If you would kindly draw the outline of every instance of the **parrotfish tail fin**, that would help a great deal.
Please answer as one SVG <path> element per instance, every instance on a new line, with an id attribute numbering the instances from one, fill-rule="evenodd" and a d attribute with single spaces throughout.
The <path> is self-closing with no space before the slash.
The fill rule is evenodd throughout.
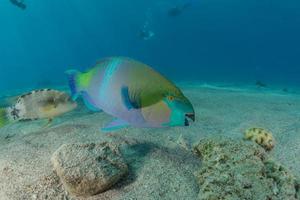
<path id="1" fill-rule="evenodd" d="M 10 123 L 10 121 L 7 114 L 7 110 L 4 108 L 0 108 L 0 128 L 5 126 L 6 125 Z"/>
<path id="2" fill-rule="evenodd" d="M 71 92 L 72 99 L 75 101 L 78 97 L 80 93 L 80 90 L 78 86 L 78 78 L 80 75 L 82 73 L 76 70 L 69 70 L 65 72 L 68 75 L 69 85 Z"/>

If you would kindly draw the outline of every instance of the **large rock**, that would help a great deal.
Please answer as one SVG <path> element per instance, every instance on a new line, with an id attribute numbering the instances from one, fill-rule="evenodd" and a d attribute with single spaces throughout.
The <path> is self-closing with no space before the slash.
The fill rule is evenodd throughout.
<path id="1" fill-rule="evenodd" d="M 285 199 L 292 200 L 300 199 L 300 186 L 298 181 L 289 170 L 269 158 L 264 149 L 255 144 L 251 144 L 233 140 L 226 138 L 216 138 L 212 139 L 203 139 L 194 148 L 195 153 L 200 156 L 203 162 L 199 170 L 196 174 L 200 187 L 199 200 L 221 200 L 225 199 L 236 200 L 240 199 L 259 200 L 281 200 Z"/>
<path id="2" fill-rule="evenodd" d="M 91 196 L 106 191 L 123 177 L 127 173 L 128 169 L 117 147 L 110 143 L 93 144 L 66 144 L 61 146 L 53 155 L 51 159 L 55 170 L 67 191 L 76 196 Z"/>

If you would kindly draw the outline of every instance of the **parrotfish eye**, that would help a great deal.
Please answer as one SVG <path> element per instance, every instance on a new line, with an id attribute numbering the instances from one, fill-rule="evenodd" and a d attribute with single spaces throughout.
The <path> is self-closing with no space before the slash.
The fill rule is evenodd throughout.
<path id="1" fill-rule="evenodd" d="M 174 99 L 174 96 L 169 96 L 167 97 L 169 101 L 174 101 L 175 97 Z"/>

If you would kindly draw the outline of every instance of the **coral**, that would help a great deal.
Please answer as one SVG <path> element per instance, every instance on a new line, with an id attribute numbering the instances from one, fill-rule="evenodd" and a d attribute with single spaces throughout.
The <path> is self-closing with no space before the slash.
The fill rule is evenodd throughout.
<path id="1" fill-rule="evenodd" d="M 209 139 L 210 138 L 201 140 L 194 148 L 194 152 L 202 159 L 202 165 L 199 171 L 195 173 L 197 179 L 200 187 L 199 196 L 198 196 L 200 200 L 236 200 L 240 199 L 255 200 L 279 200 L 286 199 L 293 200 L 300 199 L 299 192 L 299 181 L 286 169 L 281 165 L 271 160 L 264 149 L 254 144 L 237 141 L 227 138 L 219 138 Z"/>
<path id="2" fill-rule="evenodd" d="M 245 131 L 245 139 L 250 140 L 254 142 L 255 142 L 261 146 L 266 150 L 268 150 L 268 151 L 273 149 L 275 145 L 275 140 L 271 132 L 268 131 L 262 128 L 251 128 Z"/>

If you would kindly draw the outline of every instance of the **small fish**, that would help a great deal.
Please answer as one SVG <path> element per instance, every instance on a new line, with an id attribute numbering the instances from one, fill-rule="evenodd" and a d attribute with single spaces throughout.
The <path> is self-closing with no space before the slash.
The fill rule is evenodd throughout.
<path id="1" fill-rule="evenodd" d="M 267 84 L 261 81 L 257 80 L 255 84 L 257 87 L 262 88 L 266 88 L 267 86 Z"/>
<path id="2" fill-rule="evenodd" d="M 119 129 L 130 125 L 136 127 L 155 127 L 188 126 L 191 121 L 195 121 L 195 115 L 193 107 L 189 100 L 183 94 L 178 87 L 150 67 L 142 63 L 129 58 L 119 57 L 114 57 L 110 58 L 106 58 L 98 62 L 96 66 L 85 73 L 83 73 L 73 70 L 68 71 L 70 86 L 74 100 L 81 94 L 88 108 L 94 111 L 102 110 L 107 113 L 117 118 L 101 130 L 103 131 L 110 131 Z"/>
<path id="3" fill-rule="evenodd" d="M 22 95 L 17 99 L 15 104 L 7 108 L 0 108 L 0 128 L 10 123 L 21 121 L 26 121 L 42 119 L 48 119 L 50 123 L 54 117 L 61 115 L 67 112 L 71 111 L 77 107 L 76 102 L 72 101 L 69 95 L 63 92 L 55 90 L 49 89 L 43 89 L 37 90 Z"/>

